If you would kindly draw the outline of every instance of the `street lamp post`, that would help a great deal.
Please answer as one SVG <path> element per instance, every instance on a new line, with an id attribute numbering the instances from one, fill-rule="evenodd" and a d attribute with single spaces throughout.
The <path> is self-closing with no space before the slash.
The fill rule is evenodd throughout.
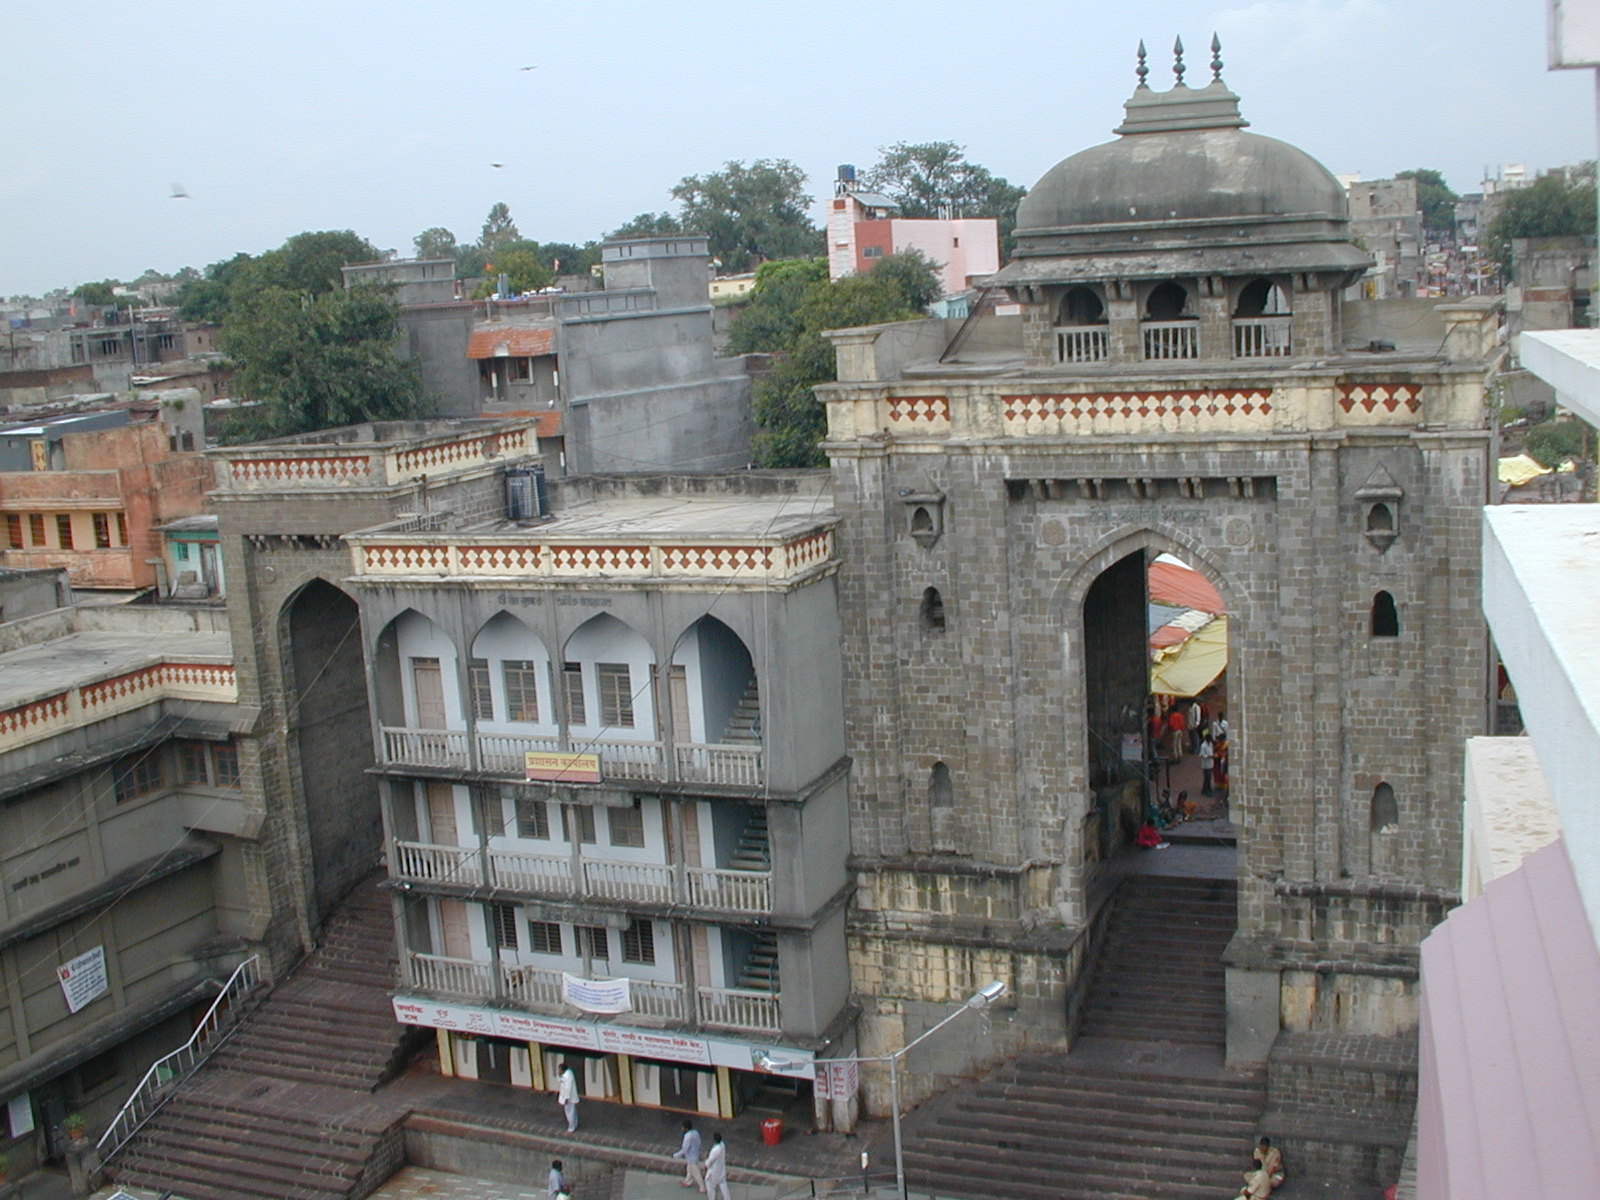
<path id="1" fill-rule="evenodd" d="M 887 1055 L 873 1056 L 847 1056 L 830 1059 L 816 1059 L 808 1061 L 777 1059 L 760 1050 L 752 1051 L 752 1060 L 759 1068 L 776 1073 L 805 1066 L 833 1063 L 888 1063 L 890 1076 L 892 1128 L 896 1178 L 896 1193 L 899 1200 L 908 1200 L 904 1167 L 899 1076 L 899 1063 L 913 1049 L 968 1011 L 986 1009 L 1006 994 L 1008 985 L 1001 981 L 993 981 L 986 985 L 955 1010 L 901 1048 Z"/>

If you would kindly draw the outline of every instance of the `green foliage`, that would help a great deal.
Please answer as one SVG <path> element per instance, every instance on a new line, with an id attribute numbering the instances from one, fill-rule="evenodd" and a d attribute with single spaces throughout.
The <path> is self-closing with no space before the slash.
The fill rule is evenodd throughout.
<path id="1" fill-rule="evenodd" d="M 684 232 L 677 217 L 667 212 L 653 213 L 645 212 L 637 215 L 606 235 L 607 239 L 658 236 L 676 234 Z"/>
<path id="2" fill-rule="evenodd" d="M 721 171 L 686 177 L 671 192 L 680 203 L 682 229 L 706 234 L 712 256 L 721 261 L 722 270 L 733 273 L 749 270 L 764 261 L 818 254 L 824 247 L 823 232 L 811 224 L 808 214 L 811 198 L 803 192 L 806 176 L 803 170 L 788 160 L 759 159 L 747 165 L 741 161 L 728 161 Z"/>
<path id="3" fill-rule="evenodd" d="M 205 323 L 220 324 L 225 319 L 234 285 L 241 281 L 254 259 L 251 255 L 242 252 L 229 259 L 210 264 L 201 277 L 186 281 L 177 298 L 180 314 L 186 320 Z"/>
<path id="4" fill-rule="evenodd" d="M 306 432 L 366 421 L 402 419 L 426 415 L 427 407 L 414 365 L 397 359 L 394 346 L 399 329 L 399 308 L 380 287 L 364 286 L 310 296 L 274 286 L 260 288 L 231 310 L 223 332 L 224 347 L 237 366 L 235 380 L 243 396 L 263 403 L 243 413 L 224 430 L 223 441 L 234 443 Z"/>
<path id="5" fill-rule="evenodd" d="M 1455 230 L 1455 203 L 1461 198 L 1449 186 L 1440 172 L 1433 169 L 1420 168 L 1401 171 L 1396 174 L 1396 179 L 1412 179 L 1416 181 L 1419 205 L 1425 229 L 1433 233 L 1449 234 Z"/>
<path id="6" fill-rule="evenodd" d="M 1580 459 L 1586 456 L 1589 428 L 1584 422 L 1573 419 L 1558 419 L 1543 422 L 1529 429 L 1525 437 L 1526 452 L 1542 466 L 1552 468 L 1569 459 Z"/>
<path id="7" fill-rule="evenodd" d="M 208 266 L 202 278 L 188 281 L 177 296 L 180 313 L 187 320 L 225 324 L 235 306 L 248 306 L 260 291 L 270 288 L 314 298 L 343 288 L 342 267 L 352 263 L 377 261 L 382 255 L 370 242 L 349 230 L 300 233 L 288 239 L 282 246 L 256 257 L 244 253 Z"/>
<path id="8" fill-rule="evenodd" d="M 413 241 L 417 258 L 428 259 L 454 258 L 459 250 L 457 240 L 452 231 L 443 227 L 431 227 L 416 235 Z"/>
<path id="9" fill-rule="evenodd" d="M 481 231 L 478 246 L 492 258 L 503 246 L 521 239 L 515 223 L 511 217 L 508 206 L 503 202 L 498 202 L 491 207 Z"/>
<path id="10" fill-rule="evenodd" d="M 1509 274 L 1513 273 L 1512 240 L 1518 238 L 1565 236 L 1593 236 L 1596 231 L 1596 197 L 1593 163 L 1571 172 L 1552 172 L 1542 175 L 1527 187 L 1506 192 L 1486 232 L 1485 244 L 1489 255 Z"/>
<path id="11" fill-rule="evenodd" d="M 582 244 L 551 242 L 538 244 L 536 252 L 540 262 L 552 272 L 552 276 L 585 275 L 601 261 L 600 245 L 596 240 Z"/>
<path id="12" fill-rule="evenodd" d="M 731 343 L 776 354 L 774 365 L 754 386 L 753 407 L 758 427 L 754 449 L 756 464 L 766 467 L 812 467 L 826 465 L 819 444 L 825 433 L 825 412 L 812 393 L 815 385 L 836 379 L 835 353 L 822 331 L 910 319 L 924 315 L 921 297 L 939 290 L 926 261 L 919 256 L 886 257 L 885 265 L 901 259 L 887 270 L 880 267 L 869 274 L 828 282 L 825 260 L 802 260 L 766 264 L 759 270 L 751 304 L 735 321 Z"/>
<path id="13" fill-rule="evenodd" d="M 911 218 L 938 218 L 947 207 L 954 217 L 996 218 L 1003 252 L 1010 253 L 1017 206 L 1027 191 L 965 159 L 965 147 L 952 142 L 910 144 L 902 142 L 880 149 L 880 161 L 863 173 L 862 182 L 868 188 L 885 194 L 899 204 L 901 216 Z"/>
<path id="14" fill-rule="evenodd" d="M 513 247 L 496 253 L 488 275 L 474 292 L 474 297 L 481 298 L 494 295 L 498 287 L 500 274 L 507 275 L 509 293 L 514 295 L 538 290 L 549 285 L 554 278 L 553 271 L 541 261 L 536 245 L 519 243 Z"/>
<path id="15" fill-rule="evenodd" d="M 881 258 L 870 272 L 872 278 L 891 283 L 903 296 L 908 307 L 918 312 L 924 311 L 943 296 L 944 290 L 936 267 L 920 250 L 911 249 Z"/>
<path id="16" fill-rule="evenodd" d="M 483 276 L 487 268 L 488 256 L 482 248 L 475 244 L 458 246 L 455 255 L 457 260 L 456 273 L 458 279 L 471 279 Z"/>
<path id="17" fill-rule="evenodd" d="M 756 279 L 745 306 L 735 318 L 730 331 L 728 353 L 784 352 L 801 331 L 798 312 L 807 291 L 814 285 L 828 281 L 828 265 L 824 258 L 774 260 L 763 264 L 757 269 Z"/>
<path id="18" fill-rule="evenodd" d="M 73 288 L 72 296 L 88 305 L 110 307 L 119 303 L 114 291 L 119 281 L 109 280 L 85 283 Z"/>

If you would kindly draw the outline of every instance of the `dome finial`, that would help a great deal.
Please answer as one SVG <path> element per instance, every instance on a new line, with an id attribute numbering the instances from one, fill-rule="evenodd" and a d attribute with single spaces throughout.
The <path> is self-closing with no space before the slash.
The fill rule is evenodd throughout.
<path id="1" fill-rule="evenodd" d="M 1137 86 L 1142 89 L 1147 87 L 1146 80 L 1149 72 L 1146 62 L 1147 54 L 1145 45 L 1141 39 L 1138 44 L 1136 74 L 1138 82 Z"/>
<path id="2" fill-rule="evenodd" d="M 1218 35 L 1214 32 L 1210 47 L 1212 52 L 1211 67 L 1214 81 L 1221 82 L 1221 73 L 1223 66 L 1223 62 L 1220 56 L 1221 44 Z"/>
<path id="3" fill-rule="evenodd" d="M 1183 86 L 1184 80 L 1185 66 L 1183 60 L 1183 49 L 1181 36 L 1175 39 L 1174 48 L 1174 65 L 1173 69 L 1177 86 Z"/>

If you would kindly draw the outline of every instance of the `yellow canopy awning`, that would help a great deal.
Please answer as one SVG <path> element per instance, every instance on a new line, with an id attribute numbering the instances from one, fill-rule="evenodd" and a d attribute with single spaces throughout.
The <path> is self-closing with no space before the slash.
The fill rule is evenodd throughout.
<path id="1" fill-rule="evenodd" d="M 1160 694 L 1187 697 L 1200 694 L 1222 674 L 1228 663 L 1228 619 L 1224 616 L 1218 616 L 1180 643 L 1158 650 L 1153 657 L 1151 673 L 1151 692 Z"/>
<path id="2" fill-rule="evenodd" d="M 1535 478 L 1550 473 L 1550 469 L 1542 466 L 1536 460 L 1525 454 L 1499 459 L 1497 477 L 1500 482 L 1515 486 L 1523 485 Z"/>

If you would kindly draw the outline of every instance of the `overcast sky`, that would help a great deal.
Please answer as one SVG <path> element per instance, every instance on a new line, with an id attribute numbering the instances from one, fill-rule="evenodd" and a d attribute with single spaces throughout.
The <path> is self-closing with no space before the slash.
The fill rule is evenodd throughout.
<path id="1" fill-rule="evenodd" d="M 1207 81 L 1210 34 L 1221 34 L 1226 79 L 1255 131 L 1299 144 L 1335 172 L 1380 179 L 1406 167 L 1437 167 L 1458 191 L 1477 190 L 1485 168 L 1519 161 L 1536 170 L 1596 156 L 1592 73 L 1546 71 L 1544 0 L 812 0 L 570 0 L 382 0 L 143 0 L 7 0 L 0 12 L 0 77 L 7 118 L 0 140 L 0 296 L 212 262 L 239 251 L 260 252 L 303 230 L 352 228 L 379 246 L 411 253 L 414 234 L 438 224 L 474 241 L 491 204 L 506 201 L 524 237 L 587 241 L 642 211 L 671 209 L 670 186 L 733 159 L 790 158 L 809 172 L 812 195 L 827 195 L 837 163 L 872 164 L 878 147 L 899 141 L 955 140 L 975 162 L 1026 186 L 1067 155 L 1109 138 L 1133 84 L 1133 50 L 1141 37 L 1152 51 L 1152 85 L 1169 86 L 1173 36 L 1187 45 L 1191 84 Z"/>

